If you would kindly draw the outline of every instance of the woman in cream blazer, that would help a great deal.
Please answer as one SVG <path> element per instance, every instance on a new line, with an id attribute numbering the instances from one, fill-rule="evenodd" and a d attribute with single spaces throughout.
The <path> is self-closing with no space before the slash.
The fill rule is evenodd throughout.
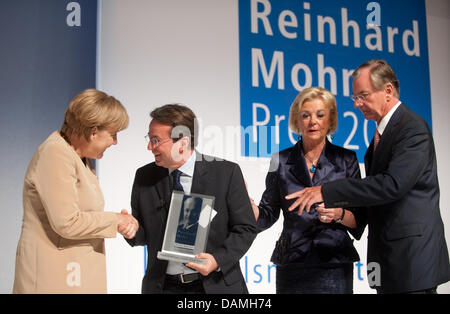
<path id="1" fill-rule="evenodd" d="M 62 130 L 54 132 L 41 144 L 34 154 L 26 172 L 23 190 L 23 222 L 21 234 L 17 249 L 13 293 L 106 293 L 106 266 L 104 238 L 114 238 L 119 228 L 125 237 L 133 236 L 137 228 L 136 220 L 125 213 L 104 212 L 104 199 L 96 176 L 87 158 L 101 158 L 104 152 L 109 146 L 117 144 L 117 132 L 128 126 L 128 116 L 122 104 L 113 97 L 92 88 L 80 93 L 72 101 L 67 109 Z"/>

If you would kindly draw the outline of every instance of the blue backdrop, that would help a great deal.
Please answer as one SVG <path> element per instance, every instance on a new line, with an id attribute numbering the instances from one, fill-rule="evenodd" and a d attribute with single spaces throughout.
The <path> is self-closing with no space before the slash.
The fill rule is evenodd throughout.
<path id="1" fill-rule="evenodd" d="M 385 59 L 396 71 L 400 84 L 401 92 L 400 99 L 426 120 L 431 128 L 431 106 L 425 8 L 424 0 L 382 0 L 378 1 L 330 0 L 301 1 L 295 0 L 239 0 L 240 94 L 242 137 L 241 155 L 246 156 L 257 156 L 268 157 L 273 153 L 293 145 L 297 139 L 296 134 L 289 134 L 288 127 L 289 108 L 298 92 L 309 86 L 321 86 L 330 90 L 336 97 L 338 109 L 338 128 L 333 137 L 333 143 L 355 150 L 361 163 L 374 133 L 376 123 L 366 121 L 358 109 L 353 108 L 353 103 L 349 97 L 352 93 L 350 74 L 357 66 L 370 59 Z"/>

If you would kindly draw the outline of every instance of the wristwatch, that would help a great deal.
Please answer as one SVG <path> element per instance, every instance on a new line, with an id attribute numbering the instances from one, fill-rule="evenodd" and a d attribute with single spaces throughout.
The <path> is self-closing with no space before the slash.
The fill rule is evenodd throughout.
<path id="1" fill-rule="evenodd" d="M 341 217 L 334 222 L 338 223 L 342 223 L 343 220 L 345 215 L 345 209 L 343 209 Z"/>

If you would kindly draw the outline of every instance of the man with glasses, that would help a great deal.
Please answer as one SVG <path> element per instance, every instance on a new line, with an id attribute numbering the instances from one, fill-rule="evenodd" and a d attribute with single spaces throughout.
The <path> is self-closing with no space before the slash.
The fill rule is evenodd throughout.
<path id="1" fill-rule="evenodd" d="M 152 151 L 155 161 L 138 169 L 134 181 L 131 199 L 132 214 L 141 223 L 134 239 L 126 239 L 131 246 L 148 245 L 148 263 L 142 286 L 142 293 L 248 293 L 245 281 L 241 271 L 239 260 L 246 253 L 257 234 L 256 224 L 241 171 L 237 164 L 201 154 L 194 149 L 197 139 L 196 115 L 187 107 L 175 103 L 154 109 L 150 115 L 152 119 L 146 138 L 148 142 L 148 150 Z M 180 190 L 187 194 L 194 193 L 215 196 L 214 209 L 217 213 L 211 222 L 205 254 L 201 252 L 197 257 L 205 260 L 205 264 L 189 263 L 185 264 L 157 259 L 157 252 L 161 251 L 172 190 Z"/>
<path id="2" fill-rule="evenodd" d="M 383 60 L 369 60 L 353 72 L 353 95 L 354 106 L 360 109 L 366 119 L 377 121 L 376 133 L 365 155 L 366 178 L 337 180 L 320 186 L 305 189 L 288 195 L 286 199 L 295 199 L 290 208 L 291 211 L 298 207 L 300 212 L 307 210 L 315 203 L 324 202 L 326 207 L 367 207 L 363 215 L 355 215 L 358 225 L 369 225 L 367 262 L 379 266 L 380 273 L 368 277 L 378 276 L 373 282 L 372 288 L 376 288 L 378 293 L 436 293 L 437 286 L 450 280 L 450 271 L 448 251 L 444 235 L 444 228 L 439 207 L 439 189 L 435 151 L 432 135 L 426 122 L 399 100 L 400 88 L 394 70 Z"/>

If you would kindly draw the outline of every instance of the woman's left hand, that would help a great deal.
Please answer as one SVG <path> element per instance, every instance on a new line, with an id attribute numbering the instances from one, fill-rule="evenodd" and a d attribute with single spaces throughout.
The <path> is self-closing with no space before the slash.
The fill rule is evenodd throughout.
<path id="1" fill-rule="evenodd" d="M 325 208 L 323 203 L 319 205 L 316 208 L 317 211 L 319 216 L 318 217 L 321 222 L 326 223 L 331 223 L 331 222 L 339 219 L 342 215 L 343 208 Z"/>

